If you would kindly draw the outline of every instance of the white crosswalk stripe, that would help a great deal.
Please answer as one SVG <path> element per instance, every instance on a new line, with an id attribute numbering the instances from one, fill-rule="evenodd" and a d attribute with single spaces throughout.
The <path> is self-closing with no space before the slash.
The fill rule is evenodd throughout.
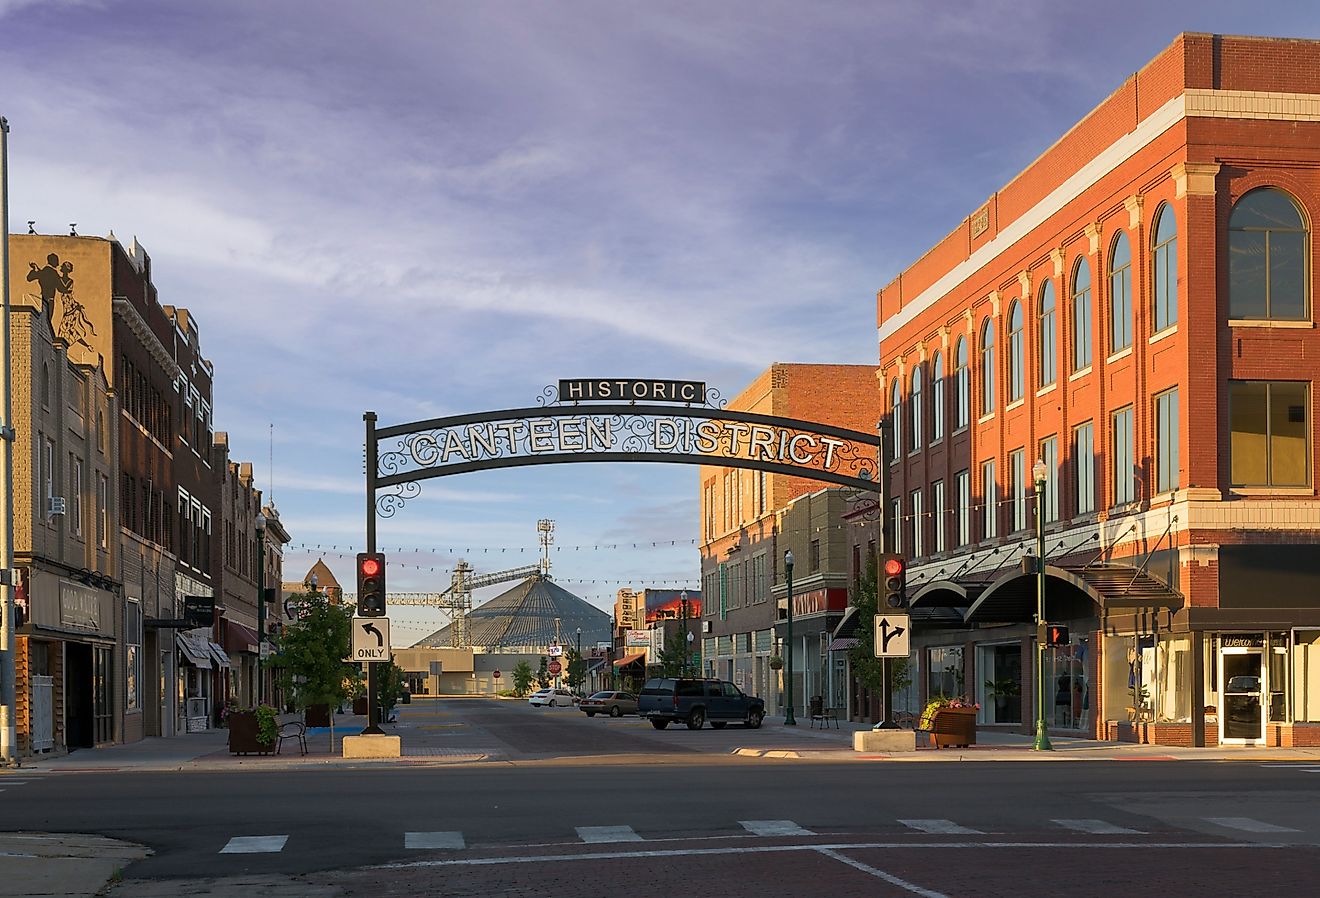
<path id="1" fill-rule="evenodd" d="M 1299 830 L 1272 824 L 1246 817 L 1208 817 L 1204 819 L 1213 824 L 1227 828 L 1248 832 L 1263 833 L 1298 832 Z"/>
<path id="2" fill-rule="evenodd" d="M 738 822 L 741 826 L 753 835 L 762 836 L 804 836 L 815 835 L 813 831 L 804 828 L 790 820 L 746 820 Z"/>
<path id="3" fill-rule="evenodd" d="M 928 833 L 939 834 L 984 834 L 982 831 L 961 826 L 949 820 L 943 819 L 901 819 L 897 821 L 909 828 Z"/>
<path id="4" fill-rule="evenodd" d="M 629 826 L 582 826 L 575 829 L 580 839 L 587 843 L 605 843 L 642 841 L 641 837 Z"/>
<path id="5" fill-rule="evenodd" d="M 1143 831 L 1120 826 L 1098 819 L 1054 819 L 1052 822 L 1068 829 L 1091 834 L 1117 834 L 1126 835 L 1143 834 Z"/>
<path id="6" fill-rule="evenodd" d="M 405 832 L 405 849 L 463 849 L 467 846 L 462 832 L 444 831 L 436 832 Z"/>
<path id="7" fill-rule="evenodd" d="M 225 846 L 219 853 L 226 854 L 275 853 L 282 851 L 289 837 L 285 835 L 274 835 L 270 836 L 244 836 L 231 838 Z"/>

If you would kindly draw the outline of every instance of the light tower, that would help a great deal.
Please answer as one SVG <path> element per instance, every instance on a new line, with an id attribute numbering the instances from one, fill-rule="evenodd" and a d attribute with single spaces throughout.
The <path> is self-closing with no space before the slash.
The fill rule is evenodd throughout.
<path id="1" fill-rule="evenodd" d="M 545 579 L 549 579 L 551 564 L 549 552 L 554 542 L 553 534 L 555 527 L 555 522 L 551 519 L 540 519 L 537 523 L 537 527 L 542 556 L 541 561 L 541 576 Z"/>

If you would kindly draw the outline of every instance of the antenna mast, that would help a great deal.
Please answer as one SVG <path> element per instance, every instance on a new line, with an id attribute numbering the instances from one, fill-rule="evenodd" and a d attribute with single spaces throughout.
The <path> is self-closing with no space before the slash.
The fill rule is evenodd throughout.
<path id="1" fill-rule="evenodd" d="M 541 576 L 545 579 L 550 579 L 551 562 L 550 557 L 550 548 L 554 542 L 553 534 L 555 527 L 555 522 L 551 519 L 540 519 L 537 523 L 537 527 L 542 556 L 541 561 Z"/>

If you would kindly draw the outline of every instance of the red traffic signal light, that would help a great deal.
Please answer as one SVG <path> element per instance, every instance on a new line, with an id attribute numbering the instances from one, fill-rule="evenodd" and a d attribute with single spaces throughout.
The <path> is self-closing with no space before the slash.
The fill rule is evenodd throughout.
<path id="1" fill-rule="evenodd" d="M 383 553 L 360 553 L 357 557 L 357 601 L 358 615 L 362 617 L 379 617 L 386 615 L 385 563 Z"/>
<path id="2" fill-rule="evenodd" d="M 378 559 L 372 556 L 367 556 L 361 560 L 361 575 L 368 577 L 373 577 L 379 574 L 381 565 Z"/>
<path id="3" fill-rule="evenodd" d="M 884 572 L 887 577 L 897 576 L 902 574 L 904 568 L 902 560 L 896 557 L 889 557 L 884 564 Z"/>
<path id="4" fill-rule="evenodd" d="M 905 562 L 901 556 L 894 554 L 889 554 L 884 557 L 881 565 L 884 576 L 883 584 L 884 596 L 884 605 L 893 609 L 906 608 L 907 602 L 905 583 Z"/>

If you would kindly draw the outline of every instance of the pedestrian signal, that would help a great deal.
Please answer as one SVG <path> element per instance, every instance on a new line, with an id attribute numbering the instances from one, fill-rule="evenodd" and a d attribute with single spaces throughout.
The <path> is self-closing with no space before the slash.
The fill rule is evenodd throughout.
<path id="1" fill-rule="evenodd" d="M 1070 639 L 1069 628 L 1065 626 L 1053 625 L 1047 626 L 1047 638 L 1046 645 L 1049 647 L 1057 647 L 1068 646 Z"/>

